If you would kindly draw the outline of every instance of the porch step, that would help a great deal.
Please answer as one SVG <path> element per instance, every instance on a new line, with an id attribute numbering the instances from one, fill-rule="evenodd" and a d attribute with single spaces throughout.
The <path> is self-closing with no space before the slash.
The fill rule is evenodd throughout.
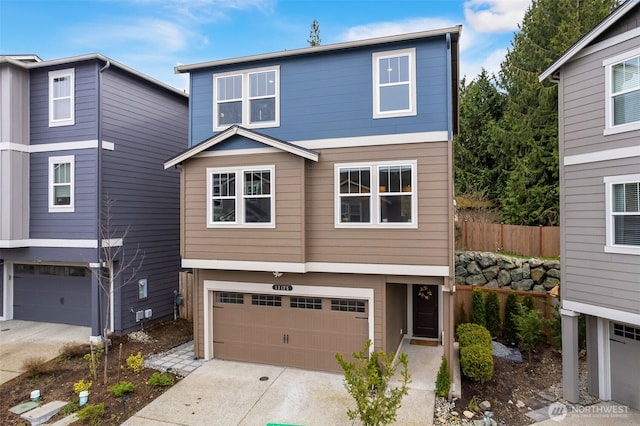
<path id="1" fill-rule="evenodd" d="M 61 419 L 54 423 L 50 424 L 50 426 L 67 426 L 79 420 L 77 414 L 73 413 Z"/>
<path id="2" fill-rule="evenodd" d="M 38 408 L 29 411 L 21 415 L 21 419 L 22 418 L 30 422 L 31 426 L 39 425 L 47 421 L 61 410 L 68 403 L 63 401 L 52 401 Z"/>

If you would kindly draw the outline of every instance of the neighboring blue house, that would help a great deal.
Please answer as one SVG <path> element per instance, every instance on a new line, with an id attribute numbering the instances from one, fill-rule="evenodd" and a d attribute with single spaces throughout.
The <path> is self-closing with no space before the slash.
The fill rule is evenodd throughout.
<path id="1" fill-rule="evenodd" d="M 451 357 L 453 334 L 453 140 L 458 124 L 458 43 L 461 27 L 441 29 L 180 66 L 176 71 L 190 74 L 190 149 L 166 161 L 165 168 L 180 167 L 182 179 L 181 254 L 183 267 L 194 269 L 195 345 L 197 357 L 239 360 L 339 372 L 335 352 L 349 356 L 370 338 L 376 350 L 397 351 L 405 337 L 442 343 L 446 356 Z"/>
<path id="2" fill-rule="evenodd" d="M 174 312 L 174 290 L 178 289 L 179 253 L 179 174 L 163 170 L 162 161 L 186 148 L 188 131 L 188 98 L 185 93 L 98 54 L 44 61 L 33 55 L 0 56 L 0 82 L 2 98 L 0 110 L 0 320 L 18 319 L 91 326 L 93 336 L 99 336 L 104 326 L 106 308 L 111 313 L 108 328 L 117 334 L 140 326 L 140 321 L 172 317 Z M 132 283 L 122 287 L 122 279 L 114 284 L 111 306 L 106 306 L 106 298 L 96 278 L 105 259 L 104 247 L 121 250 L 130 261 L 138 249 L 145 258 Z M 112 202 L 110 236 L 101 235 L 107 220 L 106 204 Z"/>

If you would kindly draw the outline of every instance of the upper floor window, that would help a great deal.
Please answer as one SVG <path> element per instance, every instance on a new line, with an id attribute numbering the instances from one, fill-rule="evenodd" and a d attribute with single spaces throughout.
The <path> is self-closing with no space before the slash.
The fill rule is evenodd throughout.
<path id="1" fill-rule="evenodd" d="M 231 125 L 237 124 L 249 128 L 274 127 L 279 125 L 279 68 L 275 68 L 251 70 L 240 72 L 220 74 L 214 76 L 214 130 L 221 130 Z"/>
<path id="2" fill-rule="evenodd" d="M 373 118 L 394 117 L 416 115 L 415 49 L 405 49 L 396 51 L 373 53 Z"/>
<path id="3" fill-rule="evenodd" d="M 336 165 L 335 174 L 335 223 L 337 227 L 365 227 L 369 226 L 412 227 L 417 226 L 417 212 L 416 169 L 417 165 L 415 161 L 398 162 L 388 162 L 373 164 L 350 164 Z"/>
<path id="4" fill-rule="evenodd" d="M 49 157 L 49 212 L 74 212 L 74 155 L 71 156 Z"/>
<path id="5" fill-rule="evenodd" d="M 74 112 L 74 108 L 75 74 L 74 69 L 57 70 L 49 72 L 49 127 L 72 125 L 75 123 Z"/>
<path id="6" fill-rule="evenodd" d="M 275 210 L 275 201 L 273 184 L 274 174 L 274 166 L 263 166 L 249 169 L 228 168 L 218 169 L 207 169 L 208 181 L 208 204 L 207 208 L 208 214 L 208 226 L 220 226 L 239 225 L 263 227 L 271 227 L 275 226 L 274 214 Z"/>
<path id="7" fill-rule="evenodd" d="M 605 82 L 607 99 L 605 103 L 606 116 L 605 135 L 620 132 L 640 129 L 640 49 L 635 50 L 604 60 L 606 78 Z"/>
<path id="8" fill-rule="evenodd" d="M 607 219 L 606 232 L 607 244 L 605 248 L 606 252 L 633 254 L 640 254 L 640 175 L 625 175 L 625 176 L 604 177 L 607 206 Z"/>

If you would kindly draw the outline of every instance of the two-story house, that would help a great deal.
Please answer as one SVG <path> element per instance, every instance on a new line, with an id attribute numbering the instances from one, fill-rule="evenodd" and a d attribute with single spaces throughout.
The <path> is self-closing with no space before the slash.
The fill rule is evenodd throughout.
<path id="1" fill-rule="evenodd" d="M 105 327 L 117 333 L 141 326 L 141 321 L 173 317 L 179 267 L 179 174 L 163 170 L 163 160 L 187 148 L 188 124 L 188 97 L 182 92 L 99 54 L 44 61 L 33 55 L 0 56 L 0 301 L 0 320 L 20 319 L 90 326 L 96 339 Z M 106 277 L 99 282 L 100 271 L 108 268 L 105 249 L 120 250 L 111 275 L 120 277 L 112 286 Z M 119 268 L 132 259 L 133 267 L 118 275 Z M 130 283 L 122 286 L 136 270 L 136 275 Z"/>
<path id="2" fill-rule="evenodd" d="M 548 79 L 558 84 L 559 130 L 562 282 L 561 295 L 563 370 L 563 390 L 565 399 L 576 403 L 579 397 L 578 354 L 578 315 L 586 315 L 588 383 L 589 392 L 604 400 L 615 400 L 640 410 L 640 99 L 640 5 L 636 0 L 625 2 L 573 46 L 540 76 L 541 81 Z"/>
<path id="3" fill-rule="evenodd" d="M 196 289 L 195 348 L 197 357 L 248 361 L 330 371 L 340 370 L 334 355 L 339 352 L 349 357 L 370 339 L 375 350 L 396 351 L 405 336 L 442 342 L 449 357 L 453 334 L 453 195 L 452 140 L 458 125 L 458 41 L 461 27 L 451 28 L 179 66 L 175 71 L 190 74 L 189 149 L 165 162 L 165 167 L 181 169 L 181 266 L 193 269 Z"/>

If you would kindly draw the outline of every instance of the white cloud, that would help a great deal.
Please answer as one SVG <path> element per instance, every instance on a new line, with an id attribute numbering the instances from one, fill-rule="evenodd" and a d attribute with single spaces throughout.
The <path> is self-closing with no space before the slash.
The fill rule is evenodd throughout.
<path id="1" fill-rule="evenodd" d="M 342 41 L 350 41 L 381 37 L 400 34 L 423 31 L 452 27 L 458 24 L 446 19 L 434 18 L 414 18 L 393 22 L 385 22 L 373 23 L 365 25 L 356 26 L 349 29 L 341 36 Z"/>
<path id="2" fill-rule="evenodd" d="M 228 11 L 233 10 L 240 10 L 244 11 L 253 9 L 261 11 L 264 13 L 272 13 L 275 7 L 276 0 L 136 0 L 136 3 L 144 5 L 157 5 L 177 19 L 183 21 L 188 21 L 193 25 L 199 23 L 210 22 L 226 18 Z"/>
<path id="3" fill-rule="evenodd" d="M 515 31 L 522 21 L 525 12 L 531 3 L 531 0 L 469 0 L 464 3 L 464 12 L 466 20 L 470 26 L 478 32 L 495 33 Z"/>
<path id="4" fill-rule="evenodd" d="M 472 57 L 465 55 L 461 55 L 460 78 L 461 79 L 466 77 L 467 82 L 468 82 L 476 78 L 480 73 L 482 69 L 486 70 L 488 74 L 493 74 L 498 77 L 501 64 L 504 60 L 508 49 L 499 49 L 479 57 Z"/>

